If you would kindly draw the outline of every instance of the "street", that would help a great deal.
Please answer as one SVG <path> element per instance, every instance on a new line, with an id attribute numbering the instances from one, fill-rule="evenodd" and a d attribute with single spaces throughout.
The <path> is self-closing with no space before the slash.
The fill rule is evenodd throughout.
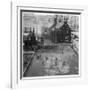
<path id="1" fill-rule="evenodd" d="M 54 47 L 49 49 L 50 48 L 46 49 L 42 49 L 36 52 L 34 57 L 33 58 L 32 62 L 29 66 L 24 75 L 24 77 L 29 77 L 40 76 L 44 76 L 59 75 L 73 75 L 78 74 L 79 71 L 78 66 L 79 68 L 78 63 L 78 56 L 70 46 L 68 43 L 64 43 L 62 44 L 63 43 L 59 44 L 55 47 L 54 45 Z"/>

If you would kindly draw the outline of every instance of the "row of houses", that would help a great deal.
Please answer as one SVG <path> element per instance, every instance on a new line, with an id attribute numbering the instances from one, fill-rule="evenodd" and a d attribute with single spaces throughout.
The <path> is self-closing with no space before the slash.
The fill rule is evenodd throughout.
<path id="1" fill-rule="evenodd" d="M 67 19 L 64 19 L 64 21 L 60 27 L 57 27 L 58 21 L 57 23 L 58 17 L 57 15 L 54 19 L 53 25 L 51 27 L 44 29 L 47 31 L 42 30 L 42 32 L 43 32 L 41 36 L 39 36 L 34 32 L 36 31 L 34 27 L 32 28 L 30 27 L 28 31 L 26 26 L 25 29 L 27 30 L 24 30 L 23 38 L 24 42 L 25 45 L 28 46 L 26 45 L 32 46 L 33 45 L 37 45 L 37 42 L 42 43 L 44 46 L 44 40 L 47 46 L 48 41 L 49 42 L 58 43 L 72 43 L 72 40 L 75 41 L 75 38 L 73 40 L 72 35 L 75 36 L 73 37 L 77 36 L 72 33 L 76 31 L 74 30 L 72 30 L 68 24 L 68 23 Z"/>

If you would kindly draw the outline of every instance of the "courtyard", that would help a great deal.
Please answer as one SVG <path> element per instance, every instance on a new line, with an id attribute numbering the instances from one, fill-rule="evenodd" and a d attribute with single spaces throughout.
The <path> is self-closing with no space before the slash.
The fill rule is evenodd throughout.
<path id="1" fill-rule="evenodd" d="M 24 77 L 44 76 L 63 75 L 77 75 L 79 73 L 78 56 L 78 52 L 76 55 L 75 49 L 74 51 L 72 47 L 71 49 L 71 45 L 68 43 L 60 43 L 60 44 L 49 46 L 45 48 L 43 48 L 39 50 L 36 51 L 38 52 L 33 53 L 32 60 L 30 55 L 32 54 L 29 54 L 29 52 L 25 54 L 27 58 L 31 63 L 29 64 L 27 69 L 24 74 Z"/>

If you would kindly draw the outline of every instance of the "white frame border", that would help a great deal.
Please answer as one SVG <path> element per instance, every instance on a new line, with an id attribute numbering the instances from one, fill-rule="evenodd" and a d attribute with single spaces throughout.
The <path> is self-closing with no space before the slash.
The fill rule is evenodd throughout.
<path id="1" fill-rule="evenodd" d="M 72 84 L 78 84 L 85 83 L 86 80 L 87 82 L 86 77 L 87 75 L 83 72 L 87 72 L 86 68 L 87 64 L 87 60 L 86 62 L 84 61 L 86 57 L 87 53 L 86 55 L 83 51 L 85 51 L 85 46 L 84 45 L 86 44 L 84 44 L 85 42 L 86 41 L 82 41 L 84 33 L 86 37 L 86 35 L 85 31 L 84 31 L 86 27 L 85 21 L 86 21 L 85 19 L 87 8 L 83 6 L 82 7 L 78 6 L 74 7 L 71 6 L 71 7 L 73 10 L 73 11 L 70 9 L 70 5 L 69 7 L 65 5 L 66 6 L 60 6 L 64 9 L 62 10 L 59 9 L 61 8 L 48 8 L 48 9 L 53 10 L 64 11 L 68 11 L 66 10 L 73 12 L 74 10 L 74 12 L 76 11 L 77 13 L 77 10 L 79 10 L 78 12 L 81 12 L 82 13 L 81 18 L 82 22 L 81 29 L 82 31 L 80 32 L 81 36 L 80 34 L 81 41 L 79 47 L 82 43 L 83 45 L 79 48 L 82 50 L 81 53 L 80 58 L 81 56 L 80 61 L 82 58 L 81 67 L 81 76 L 77 78 L 69 78 L 69 79 L 64 77 L 60 78 L 59 76 L 60 79 L 60 80 L 58 79 L 59 78 L 55 78 L 52 76 L 51 80 L 47 80 L 50 78 L 46 77 L 48 79 L 43 78 L 43 79 L 41 78 L 37 79 L 36 77 L 35 80 L 22 80 L 24 79 L 20 80 L 19 76 L 20 78 L 20 69 L 16 69 L 20 66 L 20 62 L 18 61 L 17 60 L 21 59 L 20 58 L 18 54 L 17 55 L 18 49 L 20 50 L 18 46 L 20 46 L 19 42 L 18 44 L 19 41 L 20 43 L 20 40 L 18 36 L 18 33 L 20 36 L 20 33 L 18 29 L 21 29 L 20 28 L 18 24 L 17 25 L 17 20 L 21 20 L 17 17 L 19 13 L 20 12 L 16 13 L 17 11 L 17 7 L 20 6 L 31 6 L 30 3 L 20 3 L 14 2 L 12 3 L 11 4 L 11 32 L 12 30 L 11 35 L 11 39 L 12 37 L 11 44 L 12 48 L 11 51 L 12 55 L 11 66 L 12 69 L 11 70 L 12 73 L 11 78 L 11 86 L 12 88 L 19 87 L 34 87 L 36 84 L 37 88 L 39 84 L 39 86 L 46 86 L 53 85 L 51 86 L 55 85 L 55 83 L 56 81 L 54 80 L 59 80 L 58 82 L 57 85 L 66 85 L 74 83 Z M 41 10 L 42 6 L 40 8 L 39 6 L 37 10 L 41 9 L 39 10 Z M 46 9 L 48 7 L 45 7 L 45 11 Z M 36 8 L 32 8 L 35 9 L 36 11 Z M 61 80 L 62 78 L 62 80 L 63 81 L 59 81 Z M 45 85 L 44 85 L 45 83 L 47 84 Z M 18 62 L 18 66 L 17 63 L 17 62 Z M 25 9 L 24 7 L 23 9 Z M 28 9 L 27 7 L 26 9 Z M 18 39 L 18 41 L 17 43 L 17 41 Z M 30 8 L 29 9 L 30 11 Z M 44 8 L 43 9 L 44 11 Z M 18 28 L 17 27 L 18 25 Z M 48 85 L 47 83 L 48 82 Z"/>

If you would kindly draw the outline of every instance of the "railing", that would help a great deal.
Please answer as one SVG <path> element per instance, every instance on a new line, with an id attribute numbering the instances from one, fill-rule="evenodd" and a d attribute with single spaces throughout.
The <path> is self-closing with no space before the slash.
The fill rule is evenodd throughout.
<path id="1" fill-rule="evenodd" d="M 29 66 L 32 62 L 32 60 L 35 54 L 35 52 L 31 51 L 25 52 L 24 50 L 24 56 L 26 53 L 27 56 L 30 55 L 30 58 L 29 56 L 27 61 L 26 58 L 27 59 L 26 57 L 25 60 L 24 59 L 23 57 L 23 76 L 27 70 Z M 27 62 L 26 65 L 24 65 L 25 63 L 25 61 Z"/>

